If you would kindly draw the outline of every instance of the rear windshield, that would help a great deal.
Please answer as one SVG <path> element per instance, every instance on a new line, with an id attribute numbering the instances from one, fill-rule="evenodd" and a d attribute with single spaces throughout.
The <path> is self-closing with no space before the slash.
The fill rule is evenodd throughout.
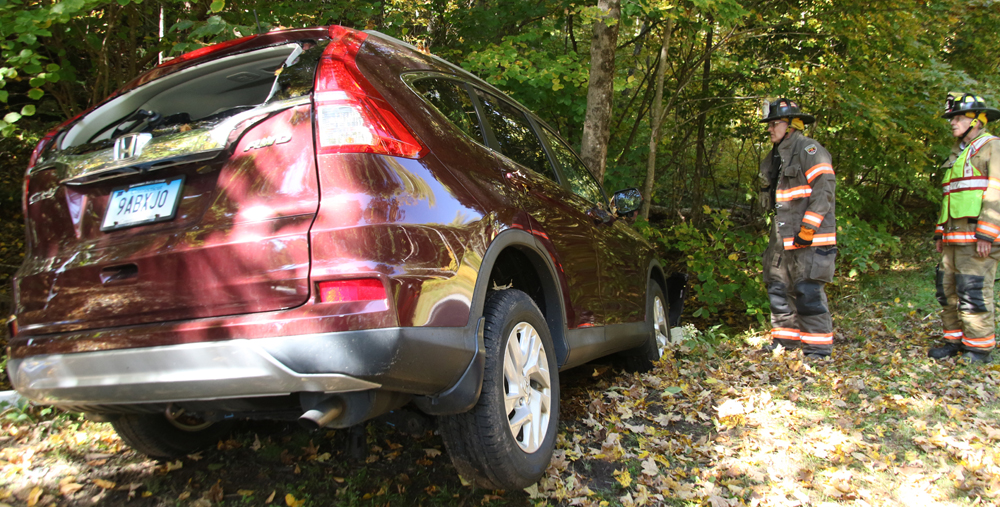
<path id="1" fill-rule="evenodd" d="M 210 127 L 231 116 L 266 104 L 310 94 L 313 88 L 315 70 L 327 41 L 300 41 L 221 58 L 174 73 L 129 91 L 90 112 L 63 135 L 58 144 L 60 149 L 81 152 L 108 147 L 116 137 L 129 133 L 148 132 L 154 136 Z"/>

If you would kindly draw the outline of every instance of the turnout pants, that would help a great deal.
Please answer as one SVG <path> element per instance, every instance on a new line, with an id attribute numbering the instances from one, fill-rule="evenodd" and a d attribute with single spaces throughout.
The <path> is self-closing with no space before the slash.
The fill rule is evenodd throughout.
<path id="1" fill-rule="evenodd" d="M 772 341 L 788 348 L 802 348 L 804 353 L 828 355 L 832 352 L 833 338 L 832 321 L 825 292 L 825 283 L 832 281 L 837 251 L 836 247 L 813 247 L 785 250 L 781 238 L 773 227 L 770 242 L 764 257 L 764 278 L 771 307 Z"/>
<path id="2" fill-rule="evenodd" d="M 936 273 L 936 296 L 942 307 L 941 317 L 944 329 L 944 339 L 949 343 L 960 345 L 962 349 L 982 353 L 989 353 L 995 348 L 994 285 L 997 263 L 1000 258 L 1000 247 L 994 245 L 989 256 L 984 258 L 975 256 L 976 244 L 967 245 L 947 245 L 943 247 L 942 258 Z"/>

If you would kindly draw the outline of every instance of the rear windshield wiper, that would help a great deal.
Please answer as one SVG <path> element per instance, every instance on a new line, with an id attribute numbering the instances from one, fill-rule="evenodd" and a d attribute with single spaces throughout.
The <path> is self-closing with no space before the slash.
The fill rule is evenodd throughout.
<path id="1" fill-rule="evenodd" d="M 266 104 L 272 99 L 279 89 L 279 78 L 284 69 L 295 64 L 298 58 L 304 51 L 302 44 L 298 44 L 293 50 L 291 54 L 286 58 L 281 67 L 276 70 L 274 74 L 274 80 L 270 91 L 266 99 L 262 103 L 261 105 Z"/>
<path id="2" fill-rule="evenodd" d="M 114 139 L 123 134 L 131 132 L 144 123 L 145 125 L 144 131 L 152 130 L 160 123 L 163 117 L 159 113 L 142 109 L 138 109 L 121 121 L 112 133 L 111 138 Z"/>

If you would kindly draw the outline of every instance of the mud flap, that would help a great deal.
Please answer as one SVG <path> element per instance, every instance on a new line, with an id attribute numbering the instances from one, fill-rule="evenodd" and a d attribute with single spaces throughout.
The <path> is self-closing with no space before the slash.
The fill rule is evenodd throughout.
<path id="1" fill-rule="evenodd" d="M 679 326 L 685 300 L 688 277 L 687 273 L 675 273 L 666 279 L 666 297 L 668 301 L 668 314 L 669 326 L 672 328 Z"/>
<path id="2" fill-rule="evenodd" d="M 481 391 L 485 368 L 485 359 L 486 353 L 484 337 L 485 318 L 481 317 L 476 327 L 477 351 L 466 370 L 456 384 L 444 391 L 436 395 L 415 397 L 413 401 L 418 408 L 429 415 L 449 415 L 463 413 L 471 409 L 478 401 Z"/>

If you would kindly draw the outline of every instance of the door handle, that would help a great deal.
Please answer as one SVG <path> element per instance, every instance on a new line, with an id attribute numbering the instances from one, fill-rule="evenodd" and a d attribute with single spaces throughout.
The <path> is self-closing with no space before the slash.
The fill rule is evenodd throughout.
<path id="1" fill-rule="evenodd" d="M 122 265 L 103 268 L 100 274 L 100 279 L 102 284 L 109 284 L 137 277 L 138 273 L 138 268 L 136 264 L 132 263 Z"/>
<path id="2" fill-rule="evenodd" d="M 523 173 L 519 169 L 514 171 L 509 171 L 505 173 L 505 177 L 510 181 L 512 185 L 526 192 L 530 191 L 530 186 L 527 179 Z"/>
<path id="3" fill-rule="evenodd" d="M 596 224 L 604 224 L 608 223 L 612 218 L 613 220 L 613 215 L 606 211 L 598 207 L 594 207 L 587 210 L 586 214 L 594 220 Z"/>

